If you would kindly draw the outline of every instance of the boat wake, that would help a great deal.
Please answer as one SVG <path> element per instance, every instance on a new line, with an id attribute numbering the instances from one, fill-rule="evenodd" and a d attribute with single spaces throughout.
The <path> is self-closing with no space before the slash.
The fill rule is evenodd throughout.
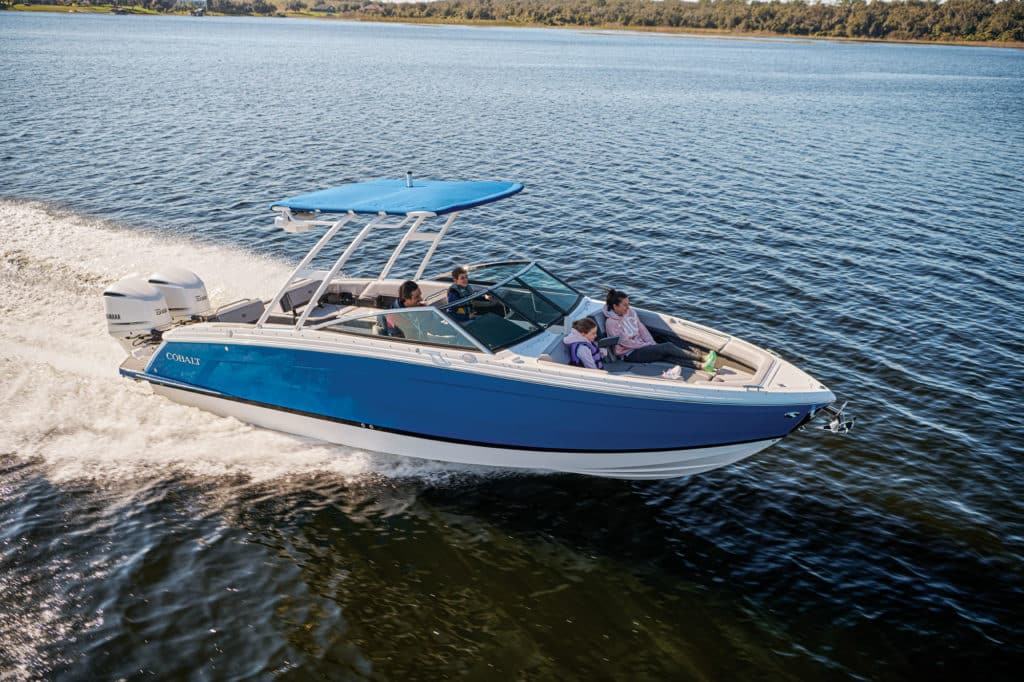
<path id="1" fill-rule="evenodd" d="M 0 433 L 0 454 L 41 461 L 51 481 L 145 478 L 176 472 L 192 476 L 242 476 L 254 482 L 325 473 L 347 479 L 370 476 L 439 479 L 467 474 L 466 467 L 391 457 L 308 440 L 243 424 L 154 396 L 147 387 L 122 379 L 117 372 L 124 351 L 106 334 L 101 293 L 107 285 L 130 272 L 147 273 L 166 265 L 186 263 L 204 276 L 212 301 L 225 302 L 252 295 L 268 297 L 289 271 L 288 265 L 228 247 L 129 229 L 34 202 L 0 201 L 0 220 L 5 234 L 0 253 L 0 411 L 7 419 Z"/>

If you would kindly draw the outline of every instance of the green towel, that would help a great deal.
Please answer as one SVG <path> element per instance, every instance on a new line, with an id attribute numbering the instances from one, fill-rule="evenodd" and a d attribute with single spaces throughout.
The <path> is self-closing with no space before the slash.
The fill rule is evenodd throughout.
<path id="1" fill-rule="evenodd" d="M 713 373 L 715 370 L 715 365 L 717 358 L 717 353 L 711 349 L 708 353 L 705 359 L 703 369 L 707 372 Z"/>

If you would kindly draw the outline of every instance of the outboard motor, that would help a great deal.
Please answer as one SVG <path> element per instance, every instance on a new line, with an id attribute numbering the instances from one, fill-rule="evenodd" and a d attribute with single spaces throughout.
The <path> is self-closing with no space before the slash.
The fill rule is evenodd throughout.
<path id="1" fill-rule="evenodd" d="M 129 352 L 142 340 L 153 336 L 154 332 L 162 331 L 170 327 L 172 320 L 164 295 L 161 291 L 141 277 L 127 277 L 107 287 L 103 294 L 109 334 L 118 340 Z"/>
<path id="2" fill-rule="evenodd" d="M 173 320 L 187 319 L 207 313 L 211 308 L 204 283 L 196 274 L 186 269 L 178 267 L 166 267 L 150 275 L 147 282 L 159 290 L 165 298 L 171 316 Z"/>

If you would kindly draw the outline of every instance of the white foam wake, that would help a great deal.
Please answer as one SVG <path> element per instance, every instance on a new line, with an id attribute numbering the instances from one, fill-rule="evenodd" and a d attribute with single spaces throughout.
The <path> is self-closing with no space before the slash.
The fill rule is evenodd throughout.
<path id="1" fill-rule="evenodd" d="M 260 429 L 177 404 L 151 394 L 147 388 L 120 378 L 117 370 L 124 353 L 107 333 L 101 293 L 108 284 L 134 271 L 143 275 L 168 264 L 191 268 L 205 280 L 213 305 L 251 296 L 270 297 L 291 266 L 233 248 L 132 230 L 31 202 L 0 201 L 0 228 L 4 237 L 0 249 L 0 410 L 5 422 L 0 431 L 0 453 L 43 459 L 52 480 L 150 477 L 162 471 L 177 470 L 194 475 L 242 475 L 256 481 L 320 472 L 352 477 L 370 474 L 392 476 L 429 476 L 451 470 L 444 466 L 365 453 Z"/>

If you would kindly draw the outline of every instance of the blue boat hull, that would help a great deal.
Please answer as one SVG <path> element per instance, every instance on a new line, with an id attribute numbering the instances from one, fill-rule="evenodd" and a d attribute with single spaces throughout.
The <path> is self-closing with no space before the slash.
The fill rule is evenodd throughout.
<path id="1" fill-rule="evenodd" d="M 618 453 L 666 451 L 778 440 L 799 425 L 815 405 L 780 405 L 764 406 L 694 403 L 623 396 L 534 383 L 393 360 L 263 346 L 168 342 L 152 359 L 143 374 L 131 376 L 229 400 L 358 427 L 439 441 L 523 451 Z"/>

